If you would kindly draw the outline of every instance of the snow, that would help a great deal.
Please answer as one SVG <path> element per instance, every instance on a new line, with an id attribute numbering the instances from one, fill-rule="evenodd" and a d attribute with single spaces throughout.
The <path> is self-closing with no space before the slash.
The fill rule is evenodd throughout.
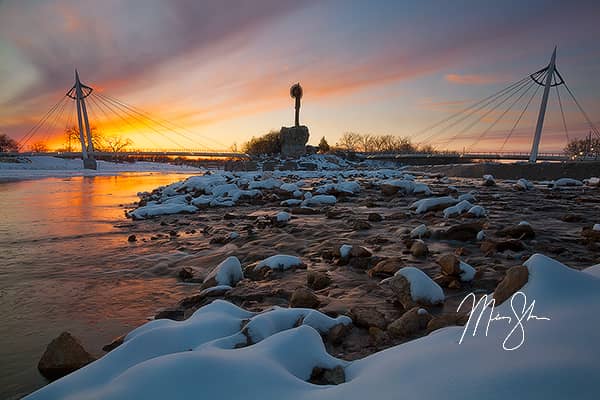
<path id="1" fill-rule="evenodd" d="M 18 157 L 19 163 L 0 162 L 0 179 L 4 178 L 17 179 L 32 179 L 52 177 L 95 176 L 107 176 L 118 175 L 124 173 L 155 173 L 153 172 L 180 174 L 193 174 L 204 170 L 194 167 L 152 162 L 148 162 L 116 163 L 104 161 L 97 161 L 97 170 L 89 170 L 83 168 L 83 164 L 81 159 L 66 159 L 48 156 L 28 156 L 26 157 Z"/>
<path id="2" fill-rule="evenodd" d="M 198 294 L 201 296 L 207 296 L 213 293 L 217 292 L 222 293 L 232 289 L 232 287 L 228 285 L 219 285 L 211 287 L 210 287 L 203 290 Z"/>
<path id="3" fill-rule="evenodd" d="M 352 249 L 352 245 L 345 244 L 341 246 L 340 246 L 339 250 L 341 259 L 342 258 L 348 258 Z"/>
<path id="4" fill-rule="evenodd" d="M 149 204 L 145 206 L 138 208 L 128 213 L 132 218 L 140 220 L 141 219 L 145 219 L 161 215 L 165 215 L 183 213 L 193 213 L 197 211 L 197 208 L 193 205 L 184 204 L 180 203 L 167 203 L 163 204 Z"/>
<path id="5" fill-rule="evenodd" d="M 415 202 L 410 205 L 410 209 L 415 209 L 416 213 L 420 214 L 429 211 L 430 209 L 442 206 L 450 206 L 456 204 L 458 201 L 454 198 L 450 196 L 444 196 L 442 197 L 438 197 L 422 199 Z"/>
<path id="6" fill-rule="evenodd" d="M 596 177 L 592 177 L 584 181 L 588 186 L 600 186 L 600 178 Z"/>
<path id="7" fill-rule="evenodd" d="M 248 186 L 249 189 L 272 189 L 279 188 L 282 184 L 282 182 L 278 180 L 273 178 L 269 178 L 269 179 L 250 182 Z"/>
<path id="8" fill-rule="evenodd" d="M 26 398 L 32 400 L 55 399 L 121 399 L 130 398 L 163 399 L 215 398 L 230 399 L 253 398 L 264 400 L 288 399 L 293 400 L 361 400 L 373 398 L 384 400 L 401 398 L 427 400 L 452 399 L 470 400 L 543 399 L 597 399 L 600 350 L 597 337 L 600 324 L 600 282 L 598 265 L 579 272 L 540 254 L 535 254 L 524 263 L 529 271 L 529 280 L 521 290 L 530 306 L 535 300 L 534 315 L 551 319 L 523 321 L 524 343 L 513 351 L 503 350 L 502 343 L 517 324 L 504 321 L 491 321 L 486 335 L 487 314 L 483 319 L 476 334 L 469 330 L 461 343 L 464 327 L 446 327 L 422 338 L 404 343 L 361 359 L 349 362 L 337 359 L 326 353 L 319 331 L 321 326 L 330 326 L 334 323 L 317 311 L 276 308 L 256 315 L 219 299 L 199 309 L 187 320 L 179 322 L 162 319 L 149 322 L 128 334 L 123 344 L 91 364 L 46 386 Z M 342 366 L 347 382 L 336 386 L 318 386 L 306 382 L 315 366 L 326 368 Z M 253 326 L 258 343 L 246 347 L 246 336 L 241 328 L 247 319 Z M 503 316 L 514 316 L 509 300 L 495 307 L 494 313 Z M 513 345 L 521 339 L 518 330 L 507 345 Z M 294 327 L 298 316 L 303 316 L 302 325 Z M 472 305 L 468 302 L 463 310 L 468 311 Z"/>
<path id="9" fill-rule="evenodd" d="M 461 201 L 475 202 L 476 200 L 475 196 L 471 193 L 467 193 L 459 196 L 458 199 L 459 203 Z"/>
<path id="10" fill-rule="evenodd" d="M 302 203 L 303 206 L 312 206 L 331 205 L 335 204 L 337 200 L 335 196 L 331 195 L 318 194 L 305 199 Z"/>
<path id="11" fill-rule="evenodd" d="M 445 218 L 447 218 L 457 216 L 469 210 L 473 207 L 475 207 L 470 202 L 466 200 L 462 200 L 457 204 L 453 206 L 447 208 L 443 210 L 444 219 Z"/>
<path id="12" fill-rule="evenodd" d="M 235 286 L 238 282 L 244 278 L 241 264 L 238 258 L 234 256 L 230 256 L 219 264 L 208 274 L 204 280 L 205 283 L 214 278 L 216 281 L 217 285 Z"/>
<path id="13" fill-rule="evenodd" d="M 288 222 L 291 218 L 291 214 L 283 211 L 276 214 L 275 218 L 277 222 Z"/>
<path id="14" fill-rule="evenodd" d="M 263 268 L 267 268 L 279 270 L 285 270 L 294 267 L 302 266 L 303 264 L 300 258 L 296 256 L 287 255 L 279 254 L 267 258 L 259 262 L 257 266 L 253 269 L 258 270 Z"/>
<path id="15" fill-rule="evenodd" d="M 466 282 L 472 281 L 476 273 L 476 271 L 473 267 L 466 263 L 462 261 L 460 261 L 459 267 L 461 271 L 460 276 L 461 281 Z"/>
<path id="16" fill-rule="evenodd" d="M 517 224 L 520 226 L 531 226 L 531 224 L 527 221 L 522 220 L 523 221 L 521 221 Z"/>
<path id="17" fill-rule="evenodd" d="M 285 206 L 297 206 L 301 204 L 302 202 L 302 200 L 296 199 L 289 199 L 281 202 L 280 205 Z"/>
<path id="18" fill-rule="evenodd" d="M 489 174 L 483 175 L 483 180 L 487 182 L 487 181 L 494 182 L 495 182 L 495 181 L 493 176 Z"/>
<path id="19" fill-rule="evenodd" d="M 600 231 L 600 224 L 594 224 L 592 229 L 595 231 Z"/>
<path id="20" fill-rule="evenodd" d="M 410 232 L 410 237 L 413 238 L 422 238 L 428 231 L 428 229 L 426 225 L 425 224 L 421 224 L 415 228 Z"/>
<path id="21" fill-rule="evenodd" d="M 291 183 L 284 183 L 278 188 L 281 190 L 288 192 L 294 192 L 298 190 L 299 190 L 299 188 L 297 184 Z"/>
<path id="22" fill-rule="evenodd" d="M 404 276 L 409 281 L 412 300 L 418 302 L 422 301 L 433 304 L 443 303 L 445 298 L 444 293 L 441 287 L 426 274 L 421 270 L 415 267 L 403 267 L 394 274 Z"/>
<path id="23" fill-rule="evenodd" d="M 477 233 L 476 238 L 479 241 L 481 241 L 485 239 L 486 237 L 485 232 L 482 230 Z"/>
<path id="24" fill-rule="evenodd" d="M 342 193 L 349 194 L 356 194 L 360 192 L 360 186 L 358 182 L 354 181 L 347 181 L 334 184 L 326 184 L 318 188 L 316 191 L 317 194 Z"/>

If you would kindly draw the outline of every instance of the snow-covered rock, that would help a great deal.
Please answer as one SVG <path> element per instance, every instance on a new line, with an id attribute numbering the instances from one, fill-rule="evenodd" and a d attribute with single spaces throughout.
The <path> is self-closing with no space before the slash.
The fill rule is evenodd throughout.
<path id="1" fill-rule="evenodd" d="M 255 181 L 251 181 L 248 185 L 248 189 L 273 189 L 281 187 L 283 183 L 279 180 L 272 178 L 267 178 L 269 179 Z"/>
<path id="2" fill-rule="evenodd" d="M 291 217 L 291 214 L 288 213 L 283 211 L 276 214 L 275 219 L 277 222 L 284 223 L 290 221 Z"/>
<path id="3" fill-rule="evenodd" d="M 493 176 L 489 174 L 485 174 L 487 175 L 483 175 L 483 185 L 486 186 L 492 186 L 497 185 Z"/>
<path id="4" fill-rule="evenodd" d="M 430 210 L 438 209 L 454 205 L 459 201 L 451 196 L 444 196 L 442 197 L 436 197 L 423 199 L 416 201 L 410 205 L 410 208 L 415 210 L 418 214 L 424 213 Z"/>
<path id="5" fill-rule="evenodd" d="M 474 217 L 480 218 L 485 216 L 486 215 L 486 211 L 484 207 L 478 205 L 474 205 L 476 206 L 471 207 L 467 212 L 468 215 Z"/>
<path id="6" fill-rule="evenodd" d="M 466 200 L 461 201 L 455 205 L 447 208 L 443 210 L 444 219 L 445 218 L 454 217 L 466 212 L 472 208 L 474 206 L 470 202 Z"/>
<path id="7" fill-rule="evenodd" d="M 259 262 L 253 270 L 259 270 L 263 268 L 268 268 L 276 270 L 285 270 L 294 267 L 300 267 L 305 265 L 300 258 L 296 256 L 286 255 L 280 254 L 278 255 L 271 256 Z"/>
<path id="8" fill-rule="evenodd" d="M 459 202 L 463 201 L 467 201 L 472 203 L 476 201 L 476 200 L 475 196 L 471 193 L 466 193 L 458 196 L 458 200 Z"/>
<path id="9" fill-rule="evenodd" d="M 518 180 L 517 181 L 514 186 L 517 190 L 521 190 L 525 191 L 534 189 L 534 185 L 529 181 L 523 178 L 522 178 Z"/>
<path id="10" fill-rule="evenodd" d="M 275 309 L 257 315 L 220 300 L 201 308 L 185 321 L 157 320 L 151 321 L 129 333 L 123 344 L 87 366 L 26 396 L 27 400 L 39 400 L 65 398 L 88 400 L 137 398 L 156 399 L 222 398 L 229 399 L 255 398 L 263 400 L 332 400 L 336 399 L 359 400 L 374 398 L 383 400 L 403 398 L 425 400 L 454 399 L 468 400 L 545 399 L 596 399 L 598 395 L 597 374 L 599 370 L 600 348 L 597 344 L 600 321 L 595 316 L 600 315 L 600 270 L 597 266 L 578 271 L 537 253 L 524 262 L 529 274 L 528 282 L 521 288 L 522 296 L 515 297 L 517 313 L 523 301 L 533 309 L 531 314 L 544 319 L 524 318 L 521 331 L 514 322 L 490 320 L 485 312 L 476 332 L 475 321 L 483 306 L 476 307 L 467 326 L 446 327 L 420 339 L 407 342 L 352 362 L 337 359 L 327 354 L 318 327 L 336 326 L 328 317 L 313 310 Z M 307 382 L 315 366 L 323 368 L 343 367 L 346 382 L 336 386 L 318 386 Z M 509 300 L 493 308 L 494 315 L 515 317 Z M 252 339 L 261 341 L 247 347 L 248 336 L 241 329 L 253 323 Z M 467 298 L 460 311 L 471 311 L 471 301 Z M 259 315 L 263 321 L 252 323 Z M 302 326 L 294 327 L 299 320 Z"/>
<path id="11" fill-rule="evenodd" d="M 331 195 L 318 194 L 305 199 L 302 203 L 303 206 L 315 206 L 328 205 L 332 205 L 336 204 L 337 200 L 335 196 Z"/>
<path id="12" fill-rule="evenodd" d="M 580 181 L 575 179 L 569 178 L 561 178 L 553 182 L 553 187 L 557 188 L 560 187 L 583 186 L 583 182 Z"/>
<path id="13" fill-rule="evenodd" d="M 460 273 L 460 277 L 461 281 L 466 282 L 472 281 L 476 273 L 476 270 L 470 265 L 462 261 L 460 261 L 459 266 L 461 272 Z"/>
<path id="14" fill-rule="evenodd" d="M 206 277 L 203 284 L 206 287 L 216 286 L 220 285 L 235 286 L 238 282 L 244 278 L 244 277 L 240 262 L 238 258 L 234 256 L 230 256 L 215 267 Z"/>
<path id="15" fill-rule="evenodd" d="M 145 219 L 157 216 L 164 215 L 183 213 L 195 213 L 198 209 L 193 205 L 186 204 L 180 203 L 167 203 L 163 204 L 148 204 L 145 206 L 140 207 L 128 213 L 129 216 L 135 219 Z"/>
<path id="16" fill-rule="evenodd" d="M 431 304 L 436 304 L 443 303 L 445 299 L 444 293 L 441 287 L 426 274 L 416 267 L 403 267 L 394 274 L 397 275 L 401 275 L 409 281 L 412 300 L 417 303 L 421 302 Z"/>
<path id="17" fill-rule="evenodd" d="M 477 233 L 476 238 L 477 241 L 481 241 L 485 239 L 486 237 L 485 232 L 482 230 Z"/>
<path id="18" fill-rule="evenodd" d="M 340 257 L 343 258 L 348 258 L 350 255 L 350 251 L 351 253 L 353 245 L 343 244 L 339 249 Z"/>

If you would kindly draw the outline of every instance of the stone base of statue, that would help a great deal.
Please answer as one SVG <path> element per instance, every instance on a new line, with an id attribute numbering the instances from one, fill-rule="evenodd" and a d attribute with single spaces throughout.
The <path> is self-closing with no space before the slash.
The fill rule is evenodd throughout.
<path id="1" fill-rule="evenodd" d="M 282 127 L 280 132 L 281 150 L 281 156 L 284 158 L 298 158 L 306 153 L 306 144 L 309 138 L 309 130 L 307 126 L 301 125 L 300 126 L 288 127 Z"/>
<path id="2" fill-rule="evenodd" d="M 83 160 L 84 169 L 89 169 L 96 170 L 97 168 L 97 164 L 95 159 L 93 158 L 88 158 Z"/>

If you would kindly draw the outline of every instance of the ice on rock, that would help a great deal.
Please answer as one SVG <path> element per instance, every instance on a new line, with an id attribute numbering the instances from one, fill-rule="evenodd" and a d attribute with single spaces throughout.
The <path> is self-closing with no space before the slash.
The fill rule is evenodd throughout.
<path id="1" fill-rule="evenodd" d="M 486 211 L 484 207 L 477 205 L 476 205 L 472 207 L 466 212 L 471 216 L 476 217 L 481 218 L 479 217 L 483 217 L 486 215 Z"/>
<path id="2" fill-rule="evenodd" d="M 410 290 L 413 301 L 418 302 L 422 301 L 433 304 L 443 303 L 445 299 L 445 296 L 442 288 L 426 274 L 416 267 L 403 267 L 394 274 L 396 275 L 400 275 L 406 278 L 410 284 Z"/>
<path id="3" fill-rule="evenodd" d="M 416 201 L 410 205 L 410 209 L 415 209 L 416 213 L 421 214 L 435 208 L 454 205 L 458 202 L 456 199 L 450 196 L 445 196 L 441 197 L 436 197 L 423 199 Z"/>
<path id="4" fill-rule="evenodd" d="M 337 200 L 335 196 L 331 195 L 318 194 L 305 199 L 302 203 L 303 206 L 314 206 L 329 205 L 335 205 Z"/>
<path id="5" fill-rule="evenodd" d="M 283 211 L 278 213 L 277 212 L 276 217 L 275 216 L 277 222 L 286 222 L 290 221 L 291 217 L 292 216 L 288 213 Z"/>
<path id="6" fill-rule="evenodd" d="M 475 268 L 474 268 L 468 264 L 462 261 L 460 261 L 459 267 L 461 271 L 460 276 L 461 281 L 466 282 L 472 281 L 476 273 L 476 272 Z"/>
<path id="7" fill-rule="evenodd" d="M 214 268 L 206 277 L 203 281 L 206 283 L 213 279 L 214 279 L 217 285 L 235 286 L 238 282 L 244 278 L 244 277 L 240 262 L 238 258 L 234 256 L 230 256 Z"/>
<path id="8" fill-rule="evenodd" d="M 342 258 L 348 258 L 352 249 L 353 246 L 351 245 L 345 244 L 341 246 L 340 247 L 339 251 L 341 259 Z"/>
<path id="9" fill-rule="evenodd" d="M 426 225 L 425 224 L 421 224 L 415 228 L 410 232 L 410 237 L 413 238 L 421 238 L 428 233 L 428 229 Z"/>
<path id="10" fill-rule="evenodd" d="M 300 258 L 296 256 L 287 255 L 279 254 L 267 258 L 259 262 L 253 270 L 259 270 L 263 268 L 268 268 L 276 270 L 285 270 L 294 267 L 299 267 L 304 265 Z"/>

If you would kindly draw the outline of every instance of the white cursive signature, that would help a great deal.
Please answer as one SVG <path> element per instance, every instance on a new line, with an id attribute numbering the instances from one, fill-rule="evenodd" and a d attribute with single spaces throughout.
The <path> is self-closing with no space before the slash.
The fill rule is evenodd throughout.
<path id="1" fill-rule="evenodd" d="M 472 337 L 476 335 L 480 323 L 485 312 L 489 310 L 485 332 L 486 338 L 492 321 L 506 320 L 510 327 L 513 322 L 514 317 L 515 323 L 504 340 L 502 344 L 503 349 L 509 351 L 518 349 L 525 342 L 525 330 L 524 323 L 532 319 L 539 320 L 551 320 L 547 317 L 540 317 L 533 314 L 535 303 L 535 299 L 527 306 L 527 297 L 523 292 L 517 291 L 511 296 L 510 305 L 514 316 L 503 316 L 498 313 L 494 314 L 495 300 L 487 295 L 482 296 L 478 302 L 474 293 L 469 293 L 461 302 L 458 307 L 457 312 L 459 312 L 466 300 L 472 299 L 472 305 L 468 320 L 465 326 L 458 344 L 463 342 L 464 336 L 471 326 L 471 322 L 477 315 L 477 319 L 473 328 Z M 519 342 L 515 345 L 509 347 L 509 341 L 514 335 L 518 335 L 515 340 Z M 516 303 L 515 299 L 522 299 L 522 307 L 516 307 Z M 475 311 L 480 308 L 478 313 Z"/>

